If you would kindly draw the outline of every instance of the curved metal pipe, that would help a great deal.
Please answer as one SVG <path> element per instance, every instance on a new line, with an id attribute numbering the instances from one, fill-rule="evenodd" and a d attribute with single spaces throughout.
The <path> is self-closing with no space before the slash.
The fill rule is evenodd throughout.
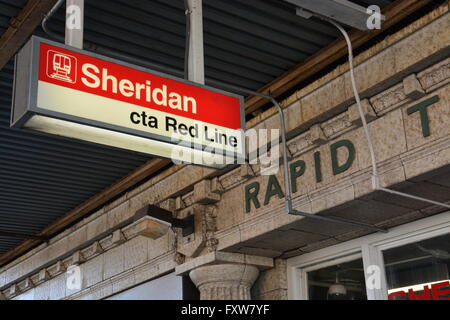
<path id="1" fill-rule="evenodd" d="M 379 180 L 379 176 L 375 154 L 374 146 L 367 122 L 365 118 L 359 93 L 357 88 L 354 71 L 353 52 L 352 44 L 349 36 L 345 29 L 341 25 L 334 21 L 324 17 L 318 16 L 323 20 L 328 22 L 336 27 L 341 32 L 345 39 L 348 47 L 349 63 L 350 75 L 352 87 L 362 123 L 369 149 L 372 166 L 372 185 L 374 190 L 382 191 L 388 193 L 420 201 L 450 209 L 450 205 L 429 199 L 385 188 L 380 186 Z"/>
<path id="2" fill-rule="evenodd" d="M 42 21 L 41 26 L 44 32 L 53 38 L 58 39 L 56 40 L 64 42 L 64 37 L 60 36 L 49 29 L 48 30 L 47 23 L 51 18 L 63 4 L 65 0 L 58 0 L 58 1 L 48 13 L 47 13 Z"/>

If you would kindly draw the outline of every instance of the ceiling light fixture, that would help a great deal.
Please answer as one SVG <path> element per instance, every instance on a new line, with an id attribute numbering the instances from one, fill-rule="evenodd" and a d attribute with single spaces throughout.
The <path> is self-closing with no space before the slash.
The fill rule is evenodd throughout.
<path id="1" fill-rule="evenodd" d="M 344 0 L 284 0 L 287 2 L 297 6 L 297 14 L 302 17 L 306 18 L 310 18 L 315 15 L 318 15 L 355 28 L 364 31 L 370 30 L 368 29 L 367 22 L 372 15 L 365 7 L 356 4 L 350 1 Z M 381 21 L 385 19 L 384 16 L 380 16 Z"/>
<path id="2" fill-rule="evenodd" d="M 135 212 L 134 218 L 136 230 L 138 234 L 155 240 L 165 235 L 171 227 L 180 228 L 182 229 L 182 236 L 184 237 L 188 236 L 194 232 L 194 214 L 182 219 L 173 218 L 172 212 L 153 205 L 147 205 Z"/>

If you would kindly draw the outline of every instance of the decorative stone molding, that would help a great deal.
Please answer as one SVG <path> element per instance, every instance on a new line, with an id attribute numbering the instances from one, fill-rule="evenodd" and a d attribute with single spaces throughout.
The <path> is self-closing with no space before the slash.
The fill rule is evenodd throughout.
<path id="1" fill-rule="evenodd" d="M 72 255 L 71 259 L 72 259 L 71 261 L 73 265 L 77 265 L 84 262 L 85 260 L 82 254 L 81 255 L 81 251 L 77 251 Z"/>
<path id="2" fill-rule="evenodd" d="M 194 202 L 200 204 L 211 204 L 220 201 L 220 195 L 211 191 L 211 180 L 206 180 L 206 179 L 194 185 Z"/>
<path id="3" fill-rule="evenodd" d="M 124 242 L 126 241 L 126 240 L 121 230 L 117 230 L 112 233 L 111 241 L 112 245 L 119 245 Z M 103 248 L 103 245 L 102 246 Z"/>
<path id="4" fill-rule="evenodd" d="M 293 139 L 293 140 L 288 142 L 288 148 L 290 152 L 294 157 L 301 154 L 301 153 L 305 152 L 314 147 L 314 143 L 312 141 L 311 135 L 308 130 L 308 132 L 304 134 L 303 134 L 298 137 Z"/>
<path id="5" fill-rule="evenodd" d="M 175 211 L 179 211 L 187 207 L 186 206 L 186 205 L 183 200 L 181 196 L 178 196 L 175 200 Z"/>
<path id="6" fill-rule="evenodd" d="M 192 191 L 185 194 L 181 196 L 183 203 L 184 203 L 186 208 L 191 206 L 195 204 L 194 197 L 194 191 Z"/>
<path id="7" fill-rule="evenodd" d="M 374 121 L 377 117 L 377 116 L 373 108 L 368 99 L 364 99 L 361 101 L 361 105 L 367 122 Z M 350 106 L 348 110 L 348 119 L 353 125 L 360 126 L 362 125 L 362 123 L 357 104 L 353 104 L 355 105 Z"/>
<path id="8" fill-rule="evenodd" d="M 215 251 L 218 245 L 218 241 L 215 237 L 215 233 L 217 229 L 216 218 L 217 218 L 215 206 L 209 206 L 197 205 L 189 210 L 188 214 L 194 214 L 195 220 L 195 227 L 194 240 L 186 243 L 182 239 L 177 241 L 178 253 L 191 258 L 198 256 L 205 249 L 209 252 Z M 181 238 L 181 235 L 177 236 Z"/>
<path id="9" fill-rule="evenodd" d="M 422 98 L 425 94 L 425 92 L 417 78 L 415 74 L 412 74 L 404 79 L 403 81 L 403 85 L 406 97 L 410 99 L 414 100 Z"/>
<path id="10" fill-rule="evenodd" d="M 185 263 L 186 259 L 186 256 L 178 252 L 176 252 L 174 256 L 174 261 L 178 264 L 176 265 L 181 265 L 181 264 Z"/>
<path id="11" fill-rule="evenodd" d="M 23 285 L 21 289 L 24 290 L 28 290 L 34 287 L 35 286 L 33 282 L 30 278 L 26 278 L 23 282 L 23 284 L 21 285 Z"/>
<path id="12" fill-rule="evenodd" d="M 240 174 L 243 179 L 248 179 L 254 176 L 255 176 L 255 174 L 250 164 L 244 164 L 240 166 Z"/>
<path id="13" fill-rule="evenodd" d="M 216 177 L 211 180 L 211 192 L 216 193 L 220 195 L 225 191 L 218 177 Z"/>
<path id="14" fill-rule="evenodd" d="M 228 190 L 238 185 L 245 179 L 247 179 L 242 175 L 249 176 L 252 172 L 253 174 L 253 170 L 250 165 L 245 165 L 246 168 L 242 169 L 242 170 L 239 168 L 228 173 L 220 177 L 219 176 L 218 182 L 219 181 L 224 191 Z"/>
<path id="15" fill-rule="evenodd" d="M 327 137 L 324 132 L 322 128 L 319 124 L 316 124 L 312 126 L 311 127 L 309 130 L 310 137 L 312 144 L 318 145 L 323 144 L 327 142 Z"/>
<path id="16" fill-rule="evenodd" d="M 320 124 L 315 124 L 305 133 L 296 138 L 295 138 L 288 142 L 288 149 L 292 157 L 299 155 L 308 151 L 322 144 L 326 143 L 327 138 Z"/>
<path id="17" fill-rule="evenodd" d="M 157 258 L 152 260 L 102 281 L 80 291 L 66 296 L 64 300 L 93 299 L 101 299 L 155 278 L 163 274 L 170 272 L 175 268 L 174 257 L 174 251 L 170 251 Z"/>
<path id="18" fill-rule="evenodd" d="M 38 272 L 30 275 L 26 279 L 21 281 L 11 282 L 7 291 L 9 298 L 22 294 L 34 287 L 36 287 L 48 281 L 53 281 L 65 272 L 69 266 L 76 265 L 85 266 L 85 263 L 88 263 L 101 254 L 126 242 L 138 236 L 138 231 L 135 225 L 129 225 L 121 229 L 116 230 L 99 241 L 97 241 L 86 247 L 78 250 L 68 257 L 63 258 L 47 268 L 42 269 Z M 173 246 L 170 250 L 174 250 Z"/>
<path id="19" fill-rule="evenodd" d="M 198 267 L 206 265 L 219 264 L 225 264 L 230 263 L 251 265 L 257 267 L 261 270 L 269 269 L 273 267 L 274 263 L 272 258 L 236 253 L 217 251 L 215 251 L 190 260 L 183 264 L 176 267 L 175 273 L 178 275 L 186 275 L 192 270 Z"/>
<path id="20" fill-rule="evenodd" d="M 445 85 L 450 82 L 450 57 L 440 63 L 419 73 L 417 77 L 421 85 L 427 92 L 435 90 Z"/>
<path id="21" fill-rule="evenodd" d="M 10 299 L 18 295 L 19 294 L 20 294 L 19 288 L 17 284 L 13 284 L 9 289 L 7 293 L 8 294 L 8 298 Z"/>
<path id="22" fill-rule="evenodd" d="M 250 289 L 257 278 L 260 270 L 264 270 L 274 267 L 273 259 L 236 253 L 218 252 L 213 252 L 192 260 L 180 266 L 176 267 L 176 274 L 180 275 L 189 274 L 192 280 L 200 291 L 200 296 L 201 300 L 219 299 L 220 300 L 248 300 L 251 298 L 250 293 Z"/>
<path id="23" fill-rule="evenodd" d="M 57 263 L 53 265 L 48 268 L 47 269 L 47 270 L 51 277 L 55 277 L 65 272 L 66 270 L 66 266 L 60 261 L 57 262 Z"/>
<path id="24" fill-rule="evenodd" d="M 349 115 L 347 113 L 343 113 L 327 121 L 321 125 L 321 127 L 325 135 L 328 139 L 333 138 L 343 133 L 344 132 L 352 126 L 352 124 L 349 119 Z"/>
<path id="25" fill-rule="evenodd" d="M 215 233 L 217 230 L 217 217 L 216 208 L 213 206 L 209 206 L 205 208 L 205 217 L 202 222 L 202 231 L 204 232 L 204 236 L 206 241 L 205 245 L 209 253 L 217 250 L 217 247 L 219 242 L 217 238 L 215 238 Z"/>
<path id="26" fill-rule="evenodd" d="M 378 116 L 382 115 L 407 103 L 409 100 L 406 95 L 404 88 L 403 83 L 401 83 L 375 96 L 370 99 L 370 103 L 371 103 Z"/>
<path id="27" fill-rule="evenodd" d="M 82 257 L 85 259 L 90 259 L 104 252 L 104 251 L 99 241 L 96 241 L 90 246 L 84 250 L 83 249 Z"/>
<path id="28" fill-rule="evenodd" d="M 39 282 L 43 282 L 47 281 L 50 277 L 50 276 L 46 269 L 42 269 L 39 273 L 38 276 L 38 280 Z"/>

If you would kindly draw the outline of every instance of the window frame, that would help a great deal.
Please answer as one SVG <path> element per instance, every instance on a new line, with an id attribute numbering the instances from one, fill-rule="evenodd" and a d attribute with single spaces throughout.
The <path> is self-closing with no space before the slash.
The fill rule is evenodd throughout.
<path id="1" fill-rule="evenodd" d="M 348 241 L 299 256 L 287 259 L 288 298 L 294 300 L 308 300 L 308 295 L 307 272 L 313 271 L 328 266 L 357 259 L 362 257 L 365 272 L 367 296 L 368 300 L 387 300 L 387 287 L 383 257 L 383 251 L 443 235 L 450 233 L 450 211 L 428 217 L 409 223 L 395 227 L 390 229 L 388 233 L 376 233 Z M 378 266 L 380 271 L 381 286 L 376 289 L 372 289 L 367 285 L 368 267 L 373 265 Z"/>

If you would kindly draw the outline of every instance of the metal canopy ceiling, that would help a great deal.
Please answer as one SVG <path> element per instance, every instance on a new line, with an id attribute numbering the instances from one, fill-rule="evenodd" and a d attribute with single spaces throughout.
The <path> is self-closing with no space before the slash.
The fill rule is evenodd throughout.
<path id="1" fill-rule="evenodd" d="M 45 134 L 9 128 L 13 72 L 13 63 L 9 62 L 0 72 L 0 231 L 34 234 L 115 181 L 149 160 L 149 156 Z M 215 87 L 220 82 L 257 90 L 330 43 L 340 35 L 332 26 L 314 19 L 307 20 L 296 17 L 294 7 L 280 0 L 204 0 L 204 11 L 206 83 Z M 149 67 L 159 65 L 158 69 L 177 76 L 183 77 L 185 36 L 184 0 L 154 0 L 150 1 L 130 0 L 86 0 L 85 37 L 89 50 Z M 0 0 L 0 36 L 8 27 L 9 22 L 24 6 L 27 0 Z M 50 29 L 62 35 L 64 28 L 64 7 L 47 23 Z M 0 236 L 0 256 L 17 245 L 23 240 Z M 353 1 L 364 6 L 375 4 L 383 7 L 393 1 L 381 0 Z M 35 34 L 45 36 L 40 28 Z"/>

